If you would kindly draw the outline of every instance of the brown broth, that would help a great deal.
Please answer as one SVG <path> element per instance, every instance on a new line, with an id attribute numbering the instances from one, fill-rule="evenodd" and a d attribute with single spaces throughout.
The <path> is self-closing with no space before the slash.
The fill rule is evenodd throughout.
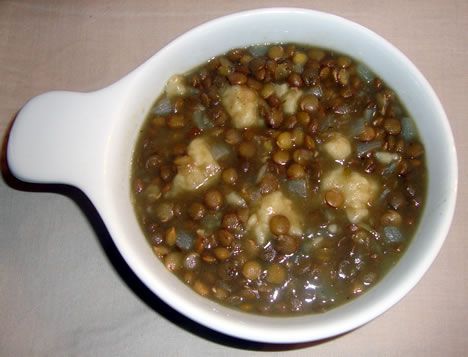
<path id="1" fill-rule="evenodd" d="M 214 59 L 184 75 L 171 78 L 165 92 L 158 98 L 142 128 L 135 150 L 131 177 L 132 195 L 137 216 L 143 231 L 154 251 L 168 269 L 198 293 L 222 304 L 249 312 L 272 315 L 306 314 L 326 311 L 357 297 L 376 284 L 401 257 L 415 232 L 424 206 L 427 176 L 423 147 L 411 119 L 395 93 L 363 64 L 332 51 L 294 44 L 236 49 Z"/>

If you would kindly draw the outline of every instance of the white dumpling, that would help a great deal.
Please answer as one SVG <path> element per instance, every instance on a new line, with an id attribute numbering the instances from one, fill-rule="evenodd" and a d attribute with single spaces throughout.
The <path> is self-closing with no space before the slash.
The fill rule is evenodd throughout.
<path id="1" fill-rule="evenodd" d="M 184 191 L 193 191 L 207 185 L 219 176 L 221 168 L 213 156 L 210 150 L 210 147 L 205 138 L 200 137 L 193 140 L 189 145 L 187 149 L 188 156 L 178 162 L 178 171 L 173 181 L 173 185 L 170 193 L 175 194 Z"/>
<path id="2" fill-rule="evenodd" d="M 330 190 L 337 190 L 344 196 L 344 208 L 350 222 L 355 223 L 361 222 L 363 220 L 368 217 L 368 207 L 375 200 L 378 190 L 378 184 L 370 177 L 355 171 L 346 170 L 342 167 L 338 167 L 324 175 L 321 181 L 321 189 L 323 193 Z"/>
<path id="3" fill-rule="evenodd" d="M 326 142 L 323 146 L 324 150 L 335 160 L 344 160 L 351 154 L 352 150 L 350 141 L 346 137 L 339 133 L 334 132 Z"/>
<path id="4" fill-rule="evenodd" d="M 303 96 L 303 91 L 297 88 L 289 88 L 287 84 L 285 83 L 280 85 L 275 83 L 274 87 L 275 95 L 280 98 L 283 104 L 283 110 L 285 114 L 290 115 L 297 113 L 298 101 Z"/>
<path id="5" fill-rule="evenodd" d="M 285 114 L 291 115 L 296 113 L 297 112 L 298 104 L 299 99 L 301 98 L 303 93 L 302 90 L 300 90 L 296 88 L 291 88 L 291 89 L 287 91 L 285 95 L 282 97 L 283 103 L 283 110 Z"/>
<path id="6" fill-rule="evenodd" d="M 187 87 L 185 83 L 185 77 L 181 75 L 172 75 L 174 76 L 170 77 L 166 84 L 166 94 L 168 98 L 173 98 L 179 96 L 184 96 L 187 92 L 188 91 Z"/>
<path id="7" fill-rule="evenodd" d="M 258 109 L 259 99 L 257 93 L 248 87 L 239 85 L 229 86 L 222 94 L 222 104 L 232 119 L 233 126 L 237 128 L 244 128 L 261 125 L 258 113 Z"/>
<path id="8" fill-rule="evenodd" d="M 293 202 L 289 199 L 280 191 L 276 191 L 274 192 L 262 197 L 258 207 L 255 211 L 249 218 L 247 225 L 248 230 L 254 233 L 258 244 L 264 244 L 270 235 L 269 221 L 272 216 L 280 214 L 286 216 L 290 223 L 290 227 L 289 234 L 294 235 L 302 235 L 302 218 L 294 206 Z"/>

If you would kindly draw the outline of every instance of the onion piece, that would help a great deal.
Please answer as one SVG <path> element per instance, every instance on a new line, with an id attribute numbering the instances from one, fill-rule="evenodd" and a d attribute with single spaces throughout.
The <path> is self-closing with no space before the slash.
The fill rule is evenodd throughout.
<path id="1" fill-rule="evenodd" d="M 356 119 L 352 124 L 350 131 L 351 136 L 355 137 L 361 134 L 369 121 L 364 115 L 363 117 Z"/>
<path id="2" fill-rule="evenodd" d="M 374 75 L 370 69 L 365 65 L 363 63 L 359 63 L 356 67 L 356 70 L 359 76 L 365 81 L 369 83 L 373 80 L 374 80 Z"/>
<path id="3" fill-rule="evenodd" d="M 401 134 L 406 141 L 409 141 L 413 139 L 417 134 L 417 129 L 412 119 L 408 117 L 403 117 L 400 122 L 401 122 Z"/>
<path id="4" fill-rule="evenodd" d="M 214 143 L 211 147 L 210 149 L 211 153 L 212 154 L 214 159 L 217 160 L 221 159 L 227 156 L 231 153 L 231 149 L 230 148 L 227 144 L 221 143 Z"/>
<path id="5" fill-rule="evenodd" d="M 329 129 L 337 127 L 336 126 L 336 116 L 331 115 L 327 115 L 321 122 L 320 125 L 320 129 L 321 131 Z"/>
<path id="6" fill-rule="evenodd" d="M 380 196 L 379 197 L 378 201 L 381 202 L 383 202 L 391 192 L 391 189 L 387 187 L 382 191 L 382 192 Z"/>
<path id="7" fill-rule="evenodd" d="M 305 180 L 303 179 L 296 179 L 294 180 L 288 180 L 286 184 L 287 190 L 292 193 L 301 197 L 306 198 L 307 196 L 307 184 Z"/>
<path id="8" fill-rule="evenodd" d="M 397 227 L 393 226 L 385 226 L 383 230 L 383 235 L 385 240 L 389 243 L 399 243 L 403 241 L 404 237 L 400 230 Z"/>
<path id="9" fill-rule="evenodd" d="M 172 105 L 169 99 L 170 98 L 164 97 L 157 103 L 153 110 L 153 113 L 157 115 L 166 115 L 171 113 L 172 111 Z"/>
<path id="10" fill-rule="evenodd" d="M 319 98 L 321 98 L 323 95 L 323 91 L 320 85 L 316 85 L 304 91 L 304 94 L 312 94 Z"/>
<path id="11" fill-rule="evenodd" d="M 358 157 L 360 157 L 367 153 L 377 149 L 381 148 L 382 144 L 382 142 L 380 141 L 369 141 L 371 142 L 367 142 L 361 143 L 361 142 L 356 145 L 356 149 Z"/>
<path id="12" fill-rule="evenodd" d="M 265 56 L 268 50 L 268 45 L 262 44 L 264 45 L 259 45 L 251 46 L 248 50 L 252 56 L 257 57 Z"/>
<path id="13" fill-rule="evenodd" d="M 393 161 L 387 166 L 383 169 L 382 173 L 384 176 L 388 176 L 396 172 L 396 170 L 398 167 L 398 161 Z"/>
<path id="14" fill-rule="evenodd" d="M 374 116 L 376 112 L 376 108 L 374 107 L 370 108 L 365 109 L 364 114 L 364 118 L 368 121 L 370 121 Z"/>
<path id="15" fill-rule="evenodd" d="M 183 230 L 179 229 L 177 231 L 176 240 L 176 244 L 180 249 L 185 250 L 190 250 L 192 247 L 194 243 L 194 236 L 191 234 Z"/>
<path id="16" fill-rule="evenodd" d="M 201 224 L 202 222 L 202 227 L 208 235 L 214 232 L 221 224 L 221 215 L 219 214 L 208 214 L 202 219 Z"/>
<path id="17" fill-rule="evenodd" d="M 256 182 L 258 185 L 265 175 L 267 168 L 267 164 L 265 164 L 261 166 L 258 172 L 256 179 Z"/>
<path id="18" fill-rule="evenodd" d="M 369 225 L 365 223 L 359 223 L 358 226 L 363 229 L 365 230 L 374 236 L 374 237 L 378 239 L 380 236 L 380 234 Z"/>
<path id="19" fill-rule="evenodd" d="M 195 109 L 192 116 L 194 122 L 198 129 L 202 130 L 206 130 L 214 127 L 213 123 L 212 123 L 206 115 L 204 109 Z"/>
<path id="20" fill-rule="evenodd" d="M 375 153 L 375 157 L 380 163 L 384 165 L 388 165 L 393 162 L 397 161 L 400 159 L 400 155 L 396 153 L 393 153 L 385 151 L 379 151 Z"/>
<path id="21" fill-rule="evenodd" d="M 304 66 L 301 64 L 298 63 L 293 65 L 293 71 L 299 74 L 301 74 L 303 72 Z"/>
<path id="22" fill-rule="evenodd" d="M 359 118 L 355 120 L 351 128 L 351 135 L 353 136 L 357 136 L 362 133 L 366 125 L 370 124 L 371 119 L 373 118 L 376 111 L 376 109 L 374 108 L 369 108 L 364 110 L 362 117 Z"/>
<path id="23" fill-rule="evenodd" d="M 242 207 L 246 207 L 247 205 L 245 199 L 240 196 L 239 194 L 234 191 L 233 191 L 226 195 L 226 202 L 231 205 L 233 206 Z"/>

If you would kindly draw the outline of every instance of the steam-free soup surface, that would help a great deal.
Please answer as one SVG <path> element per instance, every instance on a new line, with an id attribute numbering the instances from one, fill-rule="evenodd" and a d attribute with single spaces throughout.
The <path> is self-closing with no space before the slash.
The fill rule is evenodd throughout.
<path id="1" fill-rule="evenodd" d="M 215 58 L 186 74 L 171 77 L 147 118 L 137 143 L 133 161 L 132 194 L 138 219 L 155 254 L 165 266 L 197 293 L 227 306 L 258 314 L 285 315 L 321 312 L 337 306 L 364 293 L 377 283 L 398 260 L 407 247 L 416 229 L 424 203 L 426 172 L 423 146 L 418 138 L 416 128 L 395 93 L 363 64 L 343 55 L 321 49 L 292 44 L 239 48 Z"/>

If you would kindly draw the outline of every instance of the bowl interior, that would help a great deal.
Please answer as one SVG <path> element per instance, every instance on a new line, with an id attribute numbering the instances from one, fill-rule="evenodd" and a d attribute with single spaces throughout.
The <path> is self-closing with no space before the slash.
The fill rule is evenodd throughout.
<path id="1" fill-rule="evenodd" d="M 428 83 L 410 61 L 384 40 L 370 31 L 354 23 L 332 15 L 300 9 L 265 9 L 237 14 L 209 22 L 183 35 L 168 45 L 129 75 L 129 93 L 112 130 L 109 146 L 114 149 L 107 154 L 105 183 L 106 207 L 103 217 L 118 248 L 130 266 L 148 287 L 170 305 L 194 320 L 224 333 L 251 340 L 284 343 L 316 340 L 345 332 L 363 324 L 382 313 L 406 294 L 418 281 L 434 259 L 446 235 L 453 213 L 457 180 L 456 158 L 452 134 L 440 103 Z M 151 105 L 161 92 L 167 79 L 173 74 L 186 72 L 211 58 L 235 47 L 274 42 L 293 42 L 313 45 L 339 51 L 365 63 L 395 90 L 416 122 L 425 146 L 429 174 L 428 193 L 425 210 L 417 233 L 407 251 L 399 262 L 376 287 L 354 301 L 319 315 L 274 318 L 252 315 L 232 310 L 198 296 L 165 269 L 153 254 L 137 223 L 131 202 L 129 181 L 133 151 L 140 127 Z"/>

